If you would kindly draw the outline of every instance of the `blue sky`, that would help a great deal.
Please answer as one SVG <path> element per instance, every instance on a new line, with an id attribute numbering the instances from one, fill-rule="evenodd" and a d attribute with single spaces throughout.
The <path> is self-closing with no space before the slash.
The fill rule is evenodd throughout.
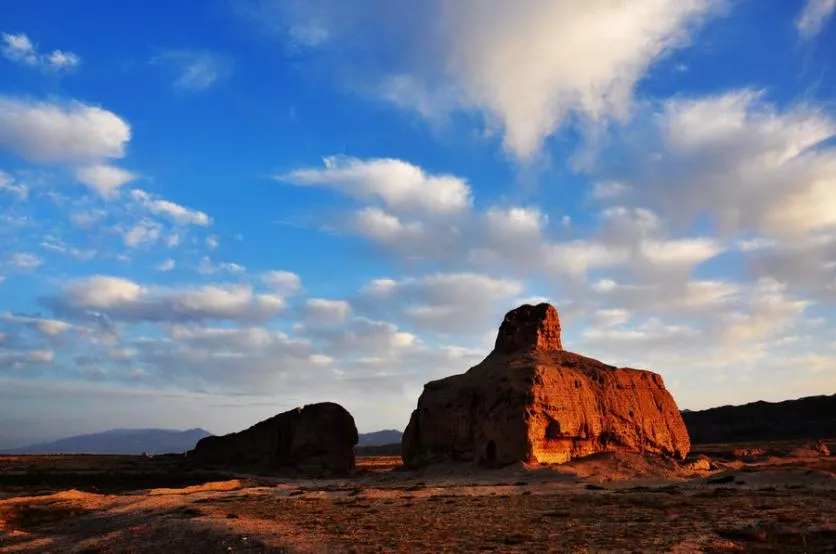
<path id="1" fill-rule="evenodd" d="M 353 413 L 361 431 L 404 427 L 425 381 L 466 370 L 490 351 L 502 314 L 521 303 L 548 299 L 561 312 L 566 348 L 621 365 L 660 371 L 683 409 L 836 392 L 833 309 L 836 292 L 836 101 L 834 0 L 767 2 L 748 0 L 540 0 L 382 1 L 213 0 L 166 3 L 92 1 L 78 4 L 7 0 L 0 9 L 0 413 L 0 447 L 115 427 L 199 427 L 226 433 L 306 402 L 337 400 Z"/>

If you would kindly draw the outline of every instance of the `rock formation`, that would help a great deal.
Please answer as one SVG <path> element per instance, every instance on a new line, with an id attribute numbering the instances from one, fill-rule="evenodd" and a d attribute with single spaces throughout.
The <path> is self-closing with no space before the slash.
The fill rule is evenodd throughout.
<path id="1" fill-rule="evenodd" d="M 739 406 L 726 406 L 700 411 L 690 411 L 682 414 L 692 440 L 695 444 L 793 440 L 806 439 L 836 438 L 836 393 L 835 395 L 808 397 L 774 403 L 760 401 Z"/>
<path id="2" fill-rule="evenodd" d="M 524 305 L 508 313 L 501 325 L 494 350 L 479 364 L 464 373 L 426 384 L 403 437 L 402 456 L 406 465 L 413 467 L 441 460 L 476 461 L 493 467 L 520 461 L 530 463 L 562 463 L 574 458 L 604 451 L 629 451 L 659 454 L 684 459 L 690 448 L 689 437 L 678 408 L 659 375 L 648 371 L 615 367 L 562 349 L 558 312 L 552 305 L 542 304 L 536 306 Z"/>
<path id="3" fill-rule="evenodd" d="M 261 422 L 243 431 L 222 436 L 214 436 L 201 439 L 187 457 L 197 463 L 254 470 L 271 471 L 285 469 L 295 469 L 309 472 L 339 474 L 351 472 L 355 468 L 354 446 L 358 441 L 358 434 L 353 417 L 340 405 L 333 403 L 320 403 L 309 405 L 282 413 Z"/>

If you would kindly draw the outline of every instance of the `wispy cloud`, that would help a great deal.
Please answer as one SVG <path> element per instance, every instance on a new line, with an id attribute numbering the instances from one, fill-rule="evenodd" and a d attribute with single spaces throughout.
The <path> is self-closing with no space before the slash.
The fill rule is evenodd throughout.
<path id="1" fill-rule="evenodd" d="M 836 9 L 836 0 L 807 0 L 805 5 L 801 13 L 796 21 L 796 27 L 802 39 L 806 40 L 810 40 L 816 37 L 822 30 L 833 14 Z"/>
<path id="2" fill-rule="evenodd" d="M 14 62 L 26 65 L 46 71 L 65 71 L 75 69 L 81 62 L 80 57 L 74 53 L 57 49 L 48 54 L 39 52 L 37 47 L 25 33 L 15 34 L 3 33 L 1 50 L 4 57 Z"/>
<path id="3" fill-rule="evenodd" d="M 174 89 L 195 92 L 209 89 L 218 83 L 230 77 L 233 71 L 234 64 L 232 58 L 225 54 L 206 51 L 180 50 L 166 50 L 161 54 L 152 58 L 149 62 L 154 65 L 161 65 L 167 67 L 175 72 L 176 76 L 173 82 Z"/>

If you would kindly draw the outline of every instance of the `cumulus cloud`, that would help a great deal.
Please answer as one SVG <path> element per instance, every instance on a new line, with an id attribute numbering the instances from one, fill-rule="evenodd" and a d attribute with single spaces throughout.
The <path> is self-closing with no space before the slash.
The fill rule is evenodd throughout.
<path id="1" fill-rule="evenodd" d="M 189 225 L 206 226 L 211 225 L 212 221 L 210 217 L 203 212 L 188 208 L 167 200 L 157 198 L 142 190 L 134 188 L 131 192 L 131 198 L 143 207 L 152 213 L 166 217 L 179 225 Z"/>
<path id="2" fill-rule="evenodd" d="M 519 296 L 524 290 L 523 282 L 512 279 L 505 279 L 477 273 L 436 273 L 418 277 L 405 278 L 401 280 L 377 279 L 370 282 L 364 290 L 367 309 L 393 309 L 401 311 L 417 327 L 445 333 L 460 332 L 485 332 L 485 326 L 495 319 L 498 312 L 507 310 L 510 299 Z"/>
<path id="3" fill-rule="evenodd" d="M 826 142 L 836 135 L 836 122 L 815 106 L 800 104 L 780 110 L 765 101 L 762 93 L 749 90 L 738 90 L 715 96 L 667 100 L 652 120 L 655 128 L 645 132 L 646 144 L 654 145 L 644 154 L 630 150 L 625 154 L 633 159 L 631 200 L 662 210 L 672 219 L 692 220 L 701 214 L 709 215 L 721 230 L 728 232 L 751 232 L 763 235 L 796 235 L 836 227 L 836 150 Z M 600 158 L 599 163 L 606 166 L 606 158 Z M 624 140 L 636 139 L 631 135 Z"/>
<path id="4" fill-rule="evenodd" d="M 92 165 L 80 167 L 75 171 L 76 179 L 104 198 L 114 198 L 118 193 L 119 187 L 137 179 L 137 175 L 115 166 L 104 164 L 96 164 Z"/>
<path id="5" fill-rule="evenodd" d="M 386 2 L 367 0 L 353 3 L 351 11 L 335 0 L 317 0 L 297 4 L 295 9 L 260 11 L 261 22 L 284 28 L 316 22 L 318 28 L 328 28 L 326 52 L 364 51 L 375 46 L 393 53 L 381 67 L 351 67 L 362 75 L 357 80 L 379 83 L 369 88 L 381 98 L 433 119 L 454 110 L 483 114 L 487 128 L 502 130 L 505 148 L 518 159 L 527 160 L 536 154 L 545 140 L 569 121 L 596 124 L 624 117 L 630 112 L 635 86 L 654 64 L 671 52 L 687 45 L 697 26 L 726 5 L 726 0 L 636 0 L 628 3 L 609 0 L 531 0 L 514 3 L 505 0 L 417 1 L 398 2 L 396 9 Z M 346 55 L 335 61 L 344 75 Z"/>
<path id="6" fill-rule="evenodd" d="M 49 337 L 58 336 L 74 327 L 70 324 L 62 321 L 22 315 L 6 312 L 0 314 L 0 319 L 9 323 L 23 325 L 34 329 L 43 335 Z"/>
<path id="7" fill-rule="evenodd" d="M 379 159 L 361 160 L 354 158 L 333 156 L 325 158 L 323 168 L 298 169 L 276 178 L 301 186 L 321 186 L 335 189 L 347 195 L 362 199 L 379 199 L 389 208 L 399 211 L 417 211 L 435 214 L 445 214 L 459 212 L 469 207 L 471 202 L 470 186 L 463 179 L 449 175 L 431 175 L 419 167 L 397 159 Z"/>
<path id="8" fill-rule="evenodd" d="M 806 0 L 805 4 L 801 12 L 796 21 L 796 27 L 801 38 L 805 40 L 809 40 L 816 37 L 822 30 L 825 25 L 830 19 L 836 9 L 836 0 Z"/>
<path id="9" fill-rule="evenodd" d="M 144 218 L 134 225 L 126 229 L 122 233 L 122 237 L 125 245 L 130 248 L 134 248 L 151 245 L 155 243 L 160 239 L 162 231 L 162 227 L 158 222 Z"/>
<path id="10" fill-rule="evenodd" d="M 117 115 L 101 108 L 75 101 L 66 104 L 30 101 L 0 96 L 0 147 L 10 150 L 31 161 L 38 162 L 79 162 L 109 158 L 122 158 L 125 154 L 125 147 L 131 136 L 130 126 Z"/>
<path id="11" fill-rule="evenodd" d="M 535 0 L 519 5 L 501 1 L 464 0 L 460 2 L 442 4 L 449 75 L 464 87 L 468 104 L 498 119 L 504 127 L 504 142 L 507 149 L 520 158 L 528 158 L 537 152 L 544 139 L 553 133 L 572 113 L 596 121 L 611 117 L 622 118 L 628 114 L 634 87 L 648 69 L 664 54 L 688 42 L 690 28 L 723 2 L 707 0 L 642 0 L 626 3 L 603 0 L 558 2 Z"/>
<path id="12" fill-rule="evenodd" d="M 297 293 L 302 290 L 302 283 L 301 279 L 297 274 L 287 271 L 276 270 L 266 272 L 261 275 L 261 281 L 270 288 L 282 295 L 288 295 Z"/>
<path id="13" fill-rule="evenodd" d="M 174 50 L 168 50 L 151 59 L 150 63 L 169 67 L 177 73 L 173 85 L 175 89 L 186 91 L 202 91 L 210 88 L 219 82 L 230 77 L 233 69 L 233 59 L 227 55 L 206 51 Z"/>
<path id="14" fill-rule="evenodd" d="M 11 61 L 48 71 L 57 71 L 73 69 L 79 65 L 81 61 L 80 57 L 73 53 L 55 49 L 50 54 L 43 54 L 39 52 L 35 45 L 25 33 L 18 34 L 2 33 L 2 46 L 0 50 L 4 56 Z"/>
<path id="15" fill-rule="evenodd" d="M 269 294 L 255 294 L 250 286 L 234 284 L 222 284 L 183 288 L 145 287 L 127 279 L 109 276 L 95 276 L 68 284 L 60 296 L 43 298 L 43 303 L 55 311 L 70 316 L 80 316 L 91 310 L 101 313 L 114 320 L 130 322 L 148 321 L 155 322 L 179 322 L 220 320 L 243 321 L 260 321 L 269 320 L 285 310 L 285 302 L 281 297 Z"/>
<path id="16" fill-rule="evenodd" d="M 352 312 L 351 304 L 347 301 L 343 300 L 334 300 L 317 298 L 307 299 L 305 307 L 305 320 L 308 325 L 322 326 L 335 325 L 345 322 Z"/>

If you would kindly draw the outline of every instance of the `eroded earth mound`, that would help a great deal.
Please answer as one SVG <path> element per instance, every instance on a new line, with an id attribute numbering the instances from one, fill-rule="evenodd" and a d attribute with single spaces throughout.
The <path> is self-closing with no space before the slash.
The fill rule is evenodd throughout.
<path id="1" fill-rule="evenodd" d="M 524 305 L 508 313 L 501 325 L 494 350 L 479 364 L 464 373 L 426 384 L 402 440 L 402 456 L 406 465 L 414 467 L 437 461 L 477 461 L 488 466 L 499 466 L 521 461 L 529 463 L 561 463 L 598 452 L 617 451 L 649 453 L 684 459 L 690 448 L 689 436 L 677 406 L 658 374 L 648 371 L 610 366 L 599 361 L 562 350 L 558 312 L 552 305 L 541 304 L 536 306 Z"/>
<path id="2" fill-rule="evenodd" d="M 201 439 L 187 457 L 197 463 L 254 470 L 268 470 L 295 469 L 305 471 L 338 474 L 351 472 L 355 466 L 354 446 L 358 443 L 358 434 L 353 417 L 340 405 L 333 403 L 321 403 L 308 405 L 282 413 L 261 422 L 243 431 L 222 436 L 214 436 Z"/>

